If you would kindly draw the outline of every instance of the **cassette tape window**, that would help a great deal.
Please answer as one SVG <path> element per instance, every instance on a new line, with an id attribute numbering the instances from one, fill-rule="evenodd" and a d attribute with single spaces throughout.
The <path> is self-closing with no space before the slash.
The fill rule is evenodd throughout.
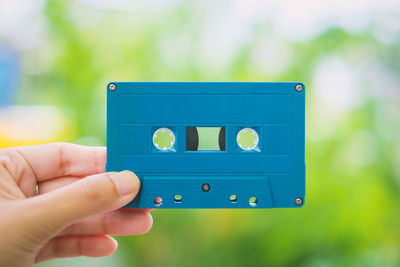
<path id="1" fill-rule="evenodd" d="M 226 151 L 226 127 L 186 127 L 186 151 Z"/>

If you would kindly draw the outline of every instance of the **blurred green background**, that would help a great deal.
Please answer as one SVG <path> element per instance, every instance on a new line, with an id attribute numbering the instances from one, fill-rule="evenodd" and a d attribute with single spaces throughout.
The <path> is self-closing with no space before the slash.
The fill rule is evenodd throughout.
<path id="1" fill-rule="evenodd" d="M 39 266 L 279 266 L 400 266 L 400 109 L 400 5 L 398 1 L 329 0 L 325 1 L 187 0 L 110 1 L 102 0 L 47 1 L 2 0 L 0 4 L 0 148 L 57 141 L 66 141 L 89 145 L 105 145 L 105 120 L 106 84 L 111 80 L 124 81 L 303 81 L 307 86 L 307 119 L 306 132 L 307 194 L 305 207 L 300 209 L 254 210 L 162 210 L 153 212 L 154 226 L 148 234 L 142 236 L 118 237 L 119 249 L 113 256 L 100 259 L 79 258 L 50 261 Z"/>

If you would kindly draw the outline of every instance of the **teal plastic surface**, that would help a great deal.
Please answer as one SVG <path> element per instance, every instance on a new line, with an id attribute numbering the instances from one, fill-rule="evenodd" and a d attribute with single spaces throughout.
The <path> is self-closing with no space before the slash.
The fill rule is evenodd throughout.
<path id="1" fill-rule="evenodd" d="M 107 87 L 107 171 L 131 170 L 137 174 L 141 181 L 141 189 L 138 195 L 127 207 L 146 208 L 257 208 L 300 207 L 304 205 L 305 195 L 305 85 L 298 82 L 112 82 Z M 203 150 L 197 146 L 203 143 L 202 131 L 208 128 L 219 134 L 213 144 L 219 144 L 215 149 Z"/>

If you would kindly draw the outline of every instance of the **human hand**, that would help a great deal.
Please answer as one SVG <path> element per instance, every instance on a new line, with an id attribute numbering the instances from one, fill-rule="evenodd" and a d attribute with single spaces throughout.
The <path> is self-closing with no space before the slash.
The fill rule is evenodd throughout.
<path id="1" fill-rule="evenodd" d="M 29 266 L 35 263 L 56 258 L 82 256 L 98 257 L 110 255 L 117 249 L 117 242 L 107 234 L 122 235 L 135 235 L 147 232 L 152 227 L 152 218 L 149 211 L 133 209 L 118 209 L 131 201 L 136 195 L 140 186 L 139 180 L 132 172 L 126 171 L 115 173 L 105 173 L 106 152 L 105 148 L 97 147 L 88 147 L 63 143 L 49 144 L 0 150 L 0 266 Z M 36 184 L 39 190 L 37 195 Z"/>

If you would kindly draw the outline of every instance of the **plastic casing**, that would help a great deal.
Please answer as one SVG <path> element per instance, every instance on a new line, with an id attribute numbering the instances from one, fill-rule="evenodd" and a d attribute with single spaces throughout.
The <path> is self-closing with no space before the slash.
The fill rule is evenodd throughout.
<path id="1" fill-rule="evenodd" d="M 298 82 L 111 82 L 117 86 L 113 91 L 107 89 L 107 171 L 132 170 L 141 179 L 141 189 L 136 198 L 125 207 L 146 208 L 155 208 L 154 198 L 162 197 L 162 204 L 157 208 L 255 208 L 300 207 L 304 205 L 305 195 L 305 85 Z M 226 127 L 226 151 L 186 151 L 186 127 Z M 252 151 L 244 151 L 236 144 L 236 134 L 244 127 L 256 129 L 260 138 L 258 148 Z M 172 150 L 166 151 L 159 150 L 152 144 L 152 136 L 155 130 L 165 126 L 174 132 L 176 140 Z M 202 186 L 205 182 L 211 186 L 209 192 L 202 192 Z M 251 197 L 257 198 L 257 206 L 248 205 Z M 175 195 L 182 195 L 182 200 L 177 203 L 174 199 Z M 297 197 L 302 199 L 302 205 L 294 204 Z M 236 195 L 237 202 L 230 201 L 230 195 Z M 302 91 L 295 90 L 300 83 Z"/>

